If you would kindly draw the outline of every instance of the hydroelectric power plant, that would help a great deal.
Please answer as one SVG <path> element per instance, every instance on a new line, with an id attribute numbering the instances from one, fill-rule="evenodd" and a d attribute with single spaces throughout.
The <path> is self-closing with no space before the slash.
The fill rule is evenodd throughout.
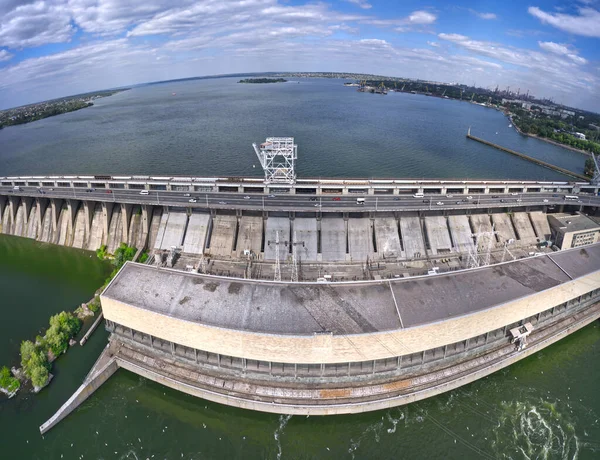
<path id="1" fill-rule="evenodd" d="M 77 392 L 40 429 L 43 433 L 53 427 L 121 367 L 175 389 L 224 404 L 274 413 L 323 415 L 361 412 L 406 404 L 456 388 L 497 371 L 549 345 L 600 317 L 599 182 L 555 182 L 496 180 L 309 179 L 295 177 L 296 146 L 291 138 L 270 138 L 255 149 L 266 177 L 48 176 L 0 177 L 1 232 L 46 242 L 94 250 L 105 244 L 111 253 L 122 241 L 152 254 L 145 264 L 128 262 L 100 296 L 110 342 Z"/>

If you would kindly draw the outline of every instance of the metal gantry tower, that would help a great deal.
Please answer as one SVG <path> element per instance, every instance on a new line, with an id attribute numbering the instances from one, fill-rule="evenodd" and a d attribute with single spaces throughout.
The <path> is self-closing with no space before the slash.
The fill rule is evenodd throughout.
<path id="1" fill-rule="evenodd" d="M 294 184 L 296 180 L 295 165 L 295 161 L 297 158 L 297 146 L 294 142 L 294 137 L 268 137 L 264 143 L 260 144 L 260 149 L 256 142 L 252 144 L 261 165 L 265 173 L 265 184 L 277 183 L 288 184 Z"/>
<path id="2" fill-rule="evenodd" d="M 590 182 L 593 185 L 600 185 L 600 167 L 598 163 L 598 161 L 593 152 L 590 152 L 594 163 L 594 171 L 593 176 Z"/>

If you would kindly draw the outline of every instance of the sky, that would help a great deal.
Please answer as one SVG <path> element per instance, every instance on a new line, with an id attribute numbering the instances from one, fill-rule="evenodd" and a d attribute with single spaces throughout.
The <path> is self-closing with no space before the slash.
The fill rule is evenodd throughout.
<path id="1" fill-rule="evenodd" d="M 283 71 L 356 72 L 472 85 L 527 90 L 539 97 L 551 97 L 559 103 L 600 113 L 600 0 L 551 1 L 533 0 L 477 1 L 343 0 L 333 1 L 265 0 L 0 0 L 0 109 L 12 107 L 77 93 L 162 80 L 231 73 Z"/>

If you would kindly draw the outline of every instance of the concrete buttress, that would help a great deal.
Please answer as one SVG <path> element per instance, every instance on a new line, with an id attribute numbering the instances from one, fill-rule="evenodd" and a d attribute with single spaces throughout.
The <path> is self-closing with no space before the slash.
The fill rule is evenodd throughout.
<path id="1" fill-rule="evenodd" d="M 57 232 L 59 218 L 62 207 L 62 200 L 53 198 L 50 200 L 52 215 L 52 228 L 53 234 Z"/>
<path id="2" fill-rule="evenodd" d="M 110 222 L 112 215 L 113 203 L 102 202 L 103 225 L 104 229 L 102 239 L 102 245 L 106 245 L 108 241 L 108 237 Z"/>
<path id="3" fill-rule="evenodd" d="M 121 203 L 121 212 L 122 216 L 121 219 L 123 231 L 122 240 L 126 242 L 129 241 L 129 225 L 131 218 L 132 205 L 128 204 Z"/>
<path id="4" fill-rule="evenodd" d="M 41 237 L 43 230 L 43 220 L 46 209 L 48 205 L 48 200 L 43 198 L 35 198 L 35 211 L 37 218 L 37 233 L 38 237 Z"/>
<path id="5" fill-rule="evenodd" d="M 24 210 L 24 226 L 27 227 L 31 211 L 33 200 L 32 198 L 28 197 L 22 197 L 21 200 L 21 205 L 23 206 Z"/>
<path id="6" fill-rule="evenodd" d="M 96 202 L 91 203 L 87 201 L 85 201 L 84 203 L 83 201 L 83 206 L 85 218 L 85 225 L 86 235 L 90 235 L 91 233 L 91 229 L 93 217 Z"/>
<path id="7" fill-rule="evenodd" d="M 9 197 L 9 209 L 11 220 L 11 228 L 7 229 L 6 233 L 14 234 L 14 227 L 16 224 L 16 215 L 20 200 L 18 197 Z"/>

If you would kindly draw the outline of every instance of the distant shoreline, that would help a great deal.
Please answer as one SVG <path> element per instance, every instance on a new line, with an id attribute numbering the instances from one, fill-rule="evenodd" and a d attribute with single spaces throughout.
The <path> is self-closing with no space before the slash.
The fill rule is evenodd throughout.
<path id="1" fill-rule="evenodd" d="M 111 96 L 115 94 L 129 90 L 130 88 L 109 90 L 90 93 L 62 98 L 0 111 L 0 130 L 6 127 L 21 125 L 31 123 L 43 119 L 63 114 L 77 111 L 94 105 L 93 101 L 100 98 Z"/>
<path id="2" fill-rule="evenodd" d="M 511 115 L 507 115 L 510 121 L 513 126 L 520 135 L 537 139 L 554 145 L 563 148 L 576 152 L 583 154 L 589 157 L 591 157 L 590 153 L 580 149 L 570 146 L 542 137 L 532 134 L 527 133 L 523 133 L 513 121 Z"/>

